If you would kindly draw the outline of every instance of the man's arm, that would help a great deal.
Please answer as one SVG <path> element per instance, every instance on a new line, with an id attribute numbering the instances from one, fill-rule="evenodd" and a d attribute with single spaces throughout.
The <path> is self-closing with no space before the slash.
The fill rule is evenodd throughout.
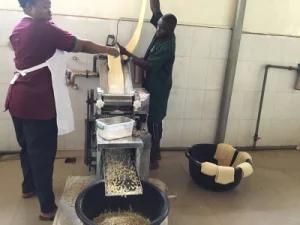
<path id="1" fill-rule="evenodd" d="M 144 58 L 140 58 L 127 51 L 125 48 L 121 49 L 120 47 L 120 53 L 126 55 L 130 57 L 132 57 L 134 63 L 139 66 L 145 70 L 151 70 L 156 69 L 154 70 L 159 71 L 167 62 L 173 58 L 174 58 L 174 50 L 168 46 L 164 46 L 164 47 L 152 54 L 145 60 Z"/>
<path id="2" fill-rule="evenodd" d="M 118 43 L 117 43 L 119 47 L 120 51 L 120 52 L 121 55 L 125 55 L 132 58 L 134 63 L 139 66 L 145 70 L 149 69 L 150 68 L 150 64 L 145 60 L 143 59 L 145 58 L 140 58 L 131 53 L 125 48 Z"/>
<path id="3" fill-rule="evenodd" d="M 142 58 L 136 57 L 137 56 L 132 56 L 133 60 L 134 63 L 142 68 L 142 69 L 147 70 L 150 68 L 150 65 L 147 61 Z"/>
<path id="4" fill-rule="evenodd" d="M 152 17 L 150 21 L 156 28 L 159 20 L 163 15 L 161 11 L 160 4 L 160 0 L 150 0 L 150 7 L 153 14 Z"/>
<path id="5" fill-rule="evenodd" d="M 160 7 L 160 1 L 158 0 L 150 0 L 150 7 L 152 11 L 153 14 L 161 12 Z"/>
<path id="6" fill-rule="evenodd" d="M 75 45 L 74 50 L 73 48 L 72 52 L 80 52 L 92 54 L 108 54 L 116 57 L 120 55 L 119 51 L 115 48 L 96 44 L 90 41 L 83 40 L 77 39 Z"/>

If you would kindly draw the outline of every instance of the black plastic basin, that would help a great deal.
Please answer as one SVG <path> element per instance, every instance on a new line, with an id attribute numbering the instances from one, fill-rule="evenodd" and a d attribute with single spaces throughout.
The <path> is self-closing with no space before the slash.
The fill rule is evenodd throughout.
<path id="1" fill-rule="evenodd" d="M 227 191 L 235 189 L 240 183 L 242 179 L 242 170 L 239 168 L 235 168 L 234 182 L 225 185 L 223 184 L 219 184 L 215 182 L 215 176 L 209 176 L 201 173 L 202 162 L 209 162 L 213 163 L 217 165 L 217 160 L 213 159 L 216 152 L 217 145 L 211 144 L 199 144 L 193 146 L 186 151 L 186 156 L 189 161 L 189 171 L 192 178 L 194 182 L 206 189 L 214 191 L 219 192 Z"/>
<path id="2" fill-rule="evenodd" d="M 98 216 L 102 213 L 110 212 L 127 211 L 132 211 L 141 215 L 151 220 L 151 225 L 159 225 L 165 220 L 168 215 L 169 211 L 169 205 L 168 200 L 165 194 L 157 188 L 151 184 L 147 182 L 142 182 L 143 190 L 143 195 L 122 197 L 105 197 L 105 187 L 104 183 L 99 181 L 98 183 L 92 185 L 83 191 L 77 198 L 75 208 L 76 208 L 76 212 L 81 221 L 86 225 L 97 225 L 93 221 L 94 218 Z"/>

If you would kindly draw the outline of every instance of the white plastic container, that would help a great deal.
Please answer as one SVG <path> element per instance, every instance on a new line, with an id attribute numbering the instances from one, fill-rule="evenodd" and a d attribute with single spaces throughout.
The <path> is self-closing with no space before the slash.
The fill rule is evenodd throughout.
<path id="1" fill-rule="evenodd" d="M 115 117 L 106 118 L 98 119 L 96 120 L 97 130 L 97 135 L 106 140 L 111 140 L 123 138 L 127 137 L 132 136 L 133 129 L 135 121 L 127 117 L 121 116 L 117 116 Z"/>

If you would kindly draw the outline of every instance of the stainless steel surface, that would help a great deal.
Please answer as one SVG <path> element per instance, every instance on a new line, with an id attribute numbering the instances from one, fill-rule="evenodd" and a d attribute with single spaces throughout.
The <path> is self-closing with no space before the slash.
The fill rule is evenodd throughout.
<path id="1" fill-rule="evenodd" d="M 97 122 L 100 122 L 106 125 L 112 125 L 125 123 L 132 122 L 132 119 L 129 118 L 124 116 L 114 116 L 116 117 L 102 118 L 97 120 Z"/>
<path id="2" fill-rule="evenodd" d="M 100 180 L 104 180 L 104 151 L 112 151 L 117 148 L 120 151 L 125 151 L 129 150 L 133 152 L 135 158 L 133 159 L 135 168 L 139 178 L 143 180 L 148 179 L 149 173 L 150 154 L 151 146 L 151 137 L 148 132 L 143 129 L 147 126 L 147 117 L 149 109 L 149 103 L 150 95 L 145 89 L 139 88 L 142 86 L 133 84 L 133 80 L 135 70 L 130 61 L 123 65 L 125 93 L 117 94 L 112 94 L 107 91 L 109 90 L 108 83 L 108 70 L 107 63 L 103 60 L 99 60 L 100 62 L 99 68 L 100 82 L 100 86 L 97 90 L 97 109 L 94 114 L 95 122 L 99 118 L 108 125 L 119 124 L 130 120 L 127 118 L 116 118 L 118 116 L 124 116 L 135 119 L 134 136 L 112 140 L 106 140 L 101 137 L 95 128 L 97 147 L 91 151 L 94 151 L 92 162 L 96 165 L 96 175 Z M 109 117 L 115 116 L 115 118 L 109 118 Z"/>
<path id="3" fill-rule="evenodd" d="M 96 176 L 103 181 L 104 177 L 104 173 L 103 168 L 104 164 L 103 157 L 103 152 L 107 150 L 119 149 L 120 151 L 128 149 L 132 149 L 135 154 L 135 166 L 139 176 L 142 180 L 146 180 L 148 178 L 149 174 L 150 151 L 151 149 L 151 136 L 147 133 L 146 133 L 138 137 L 130 137 L 109 141 L 99 138 L 98 141 L 97 155 L 96 172 Z"/>
<path id="4" fill-rule="evenodd" d="M 105 192 L 106 196 L 117 196 L 138 195 L 142 195 L 143 191 L 142 185 L 136 169 L 135 162 L 132 150 L 128 149 L 112 149 L 104 151 L 104 170 Z"/>
<path id="5" fill-rule="evenodd" d="M 133 103 L 133 96 L 121 96 L 107 95 L 103 95 L 102 98 L 105 104 L 105 106 L 129 106 L 131 107 Z"/>
<path id="6" fill-rule="evenodd" d="M 136 137 L 130 136 L 132 137 L 121 138 L 123 139 L 110 140 L 106 140 L 99 137 L 97 141 L 98 145 L 98 147 L 105 148 L 113 148 L 111 149 L 118 148 L 143 148 L 144 144 L 141 138 L 140 137 Z"/>

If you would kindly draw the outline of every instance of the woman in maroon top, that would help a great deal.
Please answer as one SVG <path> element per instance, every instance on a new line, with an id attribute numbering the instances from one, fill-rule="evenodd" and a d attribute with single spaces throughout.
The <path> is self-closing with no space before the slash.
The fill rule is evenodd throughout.
<path id="1" fill-rule="evenodd" d="M 51 73 L 48 67 L 43 67 L 24 76 L 19 76 L 15 83 L 10 86 L 5 108 L 8 109 L 12 117 L 18 142 L 21 147 L 21 163 L 24 179 L 22 185 L 23 198 L 27 198 L 37 195 L 41 207 L 40 220 L 53 220 L 56 210 L 55 199 L 52 186 L 53 166 L 57 148 L 57 127 L 55 101 L 52 84 Z M 117 49 L 96 44 L 89 41 L 80 40 L 69 33 L 58 28 L 51 20 L 51 0 L 18 0 L 21 6 L 27 16 L 16 25 L 10 38 L 11 45 L 15 53 L 15 65 L 17 70 L 23 70 L 31 68 L 44 62 L 51 58 L 57 50 L 72 52 L 81 52 L 93 54 L 103 53 L 115 56 L 120 55 Z"/>

